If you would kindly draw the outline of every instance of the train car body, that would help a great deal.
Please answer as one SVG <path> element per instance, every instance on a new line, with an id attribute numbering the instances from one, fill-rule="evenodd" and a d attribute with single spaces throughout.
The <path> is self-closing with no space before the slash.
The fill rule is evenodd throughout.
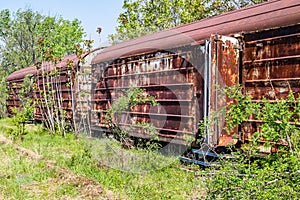
<path id="1" fill-rule="evenodd" d="M 85 133 L 90 135 L 91 133 L 91 128 L 90 130 L 91 124 L 91 113 L 92 107 L 91 102 L 92 94 L 91 96 L 92 84 L 92 73 L 91 75 L 92 70 L 91 63 L 92 59 L 103 51 L 103 48 L 97 48 L 84 55 L 83 60 L 78 66 L 77 64 L 77 69 L 76 80 L 74 86 L 76 92 L 75 93 L 76 104 L 75 104 L 73 112 L 74 112 L 74 122 L 75 130 L 78 132 Z"/>
<path id="2" fill-rule="evenodd" d="M 151 138 L 151 132 L 140 125 L 150 124 L 154 127 L 158 134 L 156 139 L 168 143 L 186 145 L 199 139 L 209 148 L 225 147 L 230 144 L 241 143 L 247 143 L 263 122 L 251 117 L 229 133 L 223 130 L 225 124 L 224 117 L 219 118 L 218 122 L 203 131 L 199 130 L 199 120 L 210 120 L 213 114 L 232 101 L 225 96 L 219 96 L 219 88 L 241 84 L 245 94 L 252 95 L 252 101 L 262 102 L 266 100 L 270 102 L 274 101 L 278 98 L 285 98 L 290 90 L 298 97 L 300 89 L 300 11 L 300 2 L 296 0 L 274 0 L 268 2 L 252 6 L 188 24 L 127 41 L 102 49 L 98 49 L 85 55 L 83 63 L 79 63 L 77 58 L 73 55 L 67 57 L 56 65 L 44 63 L 38 71 L 34 66 L 13 73 L 7 78 L 10 96 L 7 101 L 7 107 L 11 116 L 13 108 L 20 107 L 21 101 L 18 96 L 20 87 L 26 75 L 31 74 L 36 85 L 33 98 L 36 103 L 35 120 L 45 121 L 50 120 L 46 117 L 55 114 L 45 107 L 45 96 L 51 92 L 58 93 L 53 96 L 54 106 L 59 106 L 64 113 L 64 118 L 75 124 L 75 130 L 96 134 L 111 131 L 111 125 L 107 119 L 107 112 L 115 101 L 126 94 L 126 90 L 133 88 L 143 89 L 143 96 L 153 96 L 159 104 L 154 106 L 147 102 L 137 104 L 121 111 L 115 123 L 120 129 L 124 129 L 132 138 Z"/>
<path id="3" fill-rule="evenodd" d="M 7 97 L 6 104 L 7 112 L 9 117 L 11 117 L 15 115 L 17 111 L 21 108 L 23 99 L 21 98 L 20 93 L 21 90 L 24 90 L 25 85 L 24 84 L 24 80 L 27 76 L 29 81 L 33 81 L 34 78 L 37 72 L 35 66 L 31 66 L 14 72 L 7 77 L 8 99 Z M 27 97 L 33 99 L 34 93 L 28 90 L 28 94 L 25 94 Z"/>
<path id="4" fill-rule="evenodd" d="M 72 112 L 75 101 L 74 95 L 73 91 L 75 91 L 74 86 L 74 76 L 77 70 L 77 66 L 79 61 L 76 55 L 70 55 L 65 57 L 61 61 L 56 64 L 51 62 L 43 63 L 40 67 L 35 78 L 36 87 L 35 90 L 35 111 L 34 115 L 36 120 L 41 121 L 47 121 L 51 119 L 55 114 L 63 114 L 58 112 L 64 112 L 64 117 L 68 122 L 72 121 L 73 117 L 73 112 Z"/>
<path id="5" fill-rule="evenodd" d="M 20 94 L 25 77 L 29 76 L 32 82 L 30 94 L 30 97 L 35 108 L 33 117 L 35 121 L 45 122 L 49 121 L 51 117 L 54 120 L 62 120 L 54 116 L 59 114 L 70 125 L 77 131 L 89 132 L 89 128 L 85 126 L 88 124 L 90 114 L 85 114 L 90 112 L 90 85 L 91 59 L 100 52 L 102 51 L 102 47 L 84 54 L 82 58 L 79 60 L 75 54 L 67 56 L 57 63 L 47 62 L 43 63 L 39 66 L 33 66 L 22 69 L 13 73 L 7 77 L 9 92 L 9 97 L 7 100 L 7 108 L 9 116 L 15 116 L 14 109 L 20 109 L 22 98 Z"/>
<path id="6" fill-rule="evenodd" d="M 219 121 L 207 131 L 201 133 L 198 126 L 199 120 L 210 118 L 212 114 L 230 101 L 228 98 L 218 96 L 218 87 L 232 86 L 242 84 L 245 94 L 251 94 L 254 101 L 260 101 L 264 98 L 272 101 L 276 98 L 285 98 L 290 89 L 297 95 L 300 88 L 299 60 L 300 54 L 299 25 L 300 19 L 300 2 L 296 0 L 274 0 L 192 23 L 120 43 L 107 48 L 92 60 L 92 66 L 95 83 L 92 93 L 92 129 L 106 131 L 107 123 L 105 116 L 107 111 L 115 100 L 124 94 L 124 90 L 134 87 L 143 88 L 146 94 L 155 97 L 160 106 L 154 106 L 144 103 L 123 111 L 118 123 L 121 128 L 136 127 L 128 134 L 138 138 L 151 138 L 148 132 L 138 127 L 138 123 L 150 123 L 156 127 L 160 141 L 183 144 L 189 143 L 191 139 L 203 138 L 205 144 L 212 148 L 225 146 L 239 141 L 244 142 L 248 141 L 261 122 L 250 119 L 230 133 L 223 131 L 224 120 Z"/>

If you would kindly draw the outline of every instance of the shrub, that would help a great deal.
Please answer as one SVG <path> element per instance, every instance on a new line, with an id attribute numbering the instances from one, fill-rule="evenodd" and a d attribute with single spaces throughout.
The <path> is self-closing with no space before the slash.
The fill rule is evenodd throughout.
<path id="1" fill-rule="evenodd" d="M 256 119 L 263 122 L 258 131 L 253 134 L 250 141 L 239 150 L 234 152 L 235 160 L 220 160 L 221 166 L 217 169 L 207 169 L 205 173 L 207 190 L 207 199 L 300 199 L 300 164 L 300 144 L 299 140 L 300 132 L 300 111 L 300 98 L 291 92 L 286 99 L 277 99 L 276 102 L 271 102 L 264 99 L 260 102 L 255 102 L 251 101 L 251 97 L 242 94 L 240 87 L 230 88 L 225 90 L 225 94 L 235 102 L 231 104 L 226 108 L 226 130 L 229 131 L 235 126 L 239 125 L 251 115 Z M 259 152 L 259 148 L 261 139 L 265 141 L 264 146 L 268 148 L 276 146 L 278 148 L 278 152 L 261 157 Z"/>

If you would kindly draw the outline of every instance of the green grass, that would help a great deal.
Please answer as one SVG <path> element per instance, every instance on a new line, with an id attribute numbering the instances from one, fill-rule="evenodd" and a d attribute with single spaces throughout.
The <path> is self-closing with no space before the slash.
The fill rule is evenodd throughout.
<path id="1" fill-rule="evenodd" d="M 114 197 L 122 199 L 191 199 L 202 198 L 204 191 L 203 180 L 194 177 L 194 173 L 184 170 L 177 158 L 171 157 L 165 157 L 156 153 L 143 150 L 124 150 L 117 142 L 107 139 L 92 139 L 81 136 L 75 138 L 73 134 L 68 134 L 65 138 L 58 135 L 51 135 L 39 125 L 27 125 L 26 128 L 29 133 L 22 139 L 15 139 L 14 142 L 18 145 L 31 150 L 45 157 L 45 159 L 55 161 L 55 165 L 69 170 L 82 177 L 95 181 L 106 190 L 111 190 Z M 74 198 L 80 196 L 85 187 L 80 187 L 71 180 L 61 180 L 57 171 L 47 169 L 44 161 L 38 161 L 19 155 L 14 148 L 8 145 L 0 144 L 0 156 L 11 161 L 2 163 L 1 171 L 0 190 L 0 200 L 2 195 L 4 199 L 21 199 L 27 197 L 26 199 L 48 199 L 49 191 L 57 198 Z M 8 128 L 13 126 L 10 119 L 0 120 L 0 129 L 6 137 L 11 137 L 4 132 Z M 6 169 L 9 173 L 9 179 L 5 176 Z"/>
<path id="2" fill-rule="evenodd" d="M 22 156 L 10 145 L 5 145 L 1 144 L 0 154 L 0 158 L 2 162 L 0 164 L 0 196 L 3 199 L 48 199 L 50 198 L 55 199 L 59 199 L 64 196 L 65 197 L 73 198 L 77 196 L 78 192 L 71 188 L 66 188 L 62 194 L 61 190 L 62 186 L 68 184 L 61 180 L 57 172 L 48 168 L 43 161 L 30 159 L 30 158 Z"/>

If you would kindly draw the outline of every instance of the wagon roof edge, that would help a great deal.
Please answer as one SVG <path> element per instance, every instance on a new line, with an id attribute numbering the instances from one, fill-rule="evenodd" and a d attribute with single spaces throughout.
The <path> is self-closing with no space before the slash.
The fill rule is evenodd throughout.
<path id="1" fill-rule="evenodd" d="M 97 56 L 92 60 L 92 64 L 96 64 L 100 62 L 109 61 L 118 58 L 137 54 L 138 53 L 146 53 L 145 49 L 167 50 L 167 49 L 197 42 L 209 38 L 211 34 L 221 34 L 228 35 L 243 32 L 248 32 L 271 28 L 296 24 L 300 22 L 300 1 L 296 0 L 274 0 L 268 2 L 262 3 L 225 13 L 220 15 L 204 19 L 194 22 L 140 37 L 130 40 L 105 48 L 103 52 Z"/>

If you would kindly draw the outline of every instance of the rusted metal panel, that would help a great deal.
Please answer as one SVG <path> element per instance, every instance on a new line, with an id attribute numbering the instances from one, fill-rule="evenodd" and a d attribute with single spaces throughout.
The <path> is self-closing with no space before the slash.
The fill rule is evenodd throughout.
<path id="1" fill-rule="evenodd" d="M 237 39 L 230 37 L 218 35 L 212 35 L 210 41 L 211 51 L 211 58 L 209 66 L 208 82 L 208 101 L 209 111 L 207 117 L 213 124 L 210 128 L 209 132 L 206 137 L 209 137 L 206 142 L 212 147 L 219 146 L 226 146 L 231 143 L 232 144 L 236 143 L 235 137 L 237 139 L 237 127 L 228 134 L 223 128 L 226 126 L 225 121 L 225 112 L 223 116 L 220 111 L 232 100 L 223 95 L 222 90 L 226 87 L 237 85 L 239 82 L 239 42 Z"/>
<path id="2" fill-rule="evenodd" d="M 93 107 L 92 124 L 104 128 L 108 127 L 105 117 L 107 111 L 115 100 L 124 95 L 121 89 L 127 89 L 131 87 L 139 87 L 145 89 L 147 95 L 154 96 L 160 105 L 158 106 L 151 106 L 148 104 L 141 104 L 123 112 L 114 122 L 122 128 L 134 127 L 141 123 L 151 123 L 159 132 L 159 139 L 162 141 L 173 141 L 184 143 L 188 137 L 196 138 L 198 131 L 198 122 L 205 117 L 209 117 L 226 105 L 229 100 L 225 97 L 220 96 L 218 88 L 236 85 L 239 80 L 239 70 L 238 66 L 239 60 L 239 43 L 237 39 L 218 35 L 214 35 L 208 43 L 201 45 L 183 47 L 173 50 L 161 52 L 155 52 L 118 59 L 107 63 L 104 62 L 93 65 L 94 79 L 98 79 L 93 96 Z M 221 131 L 224 125 L 224 117 L 220 117 L 218 122 L 209 132 L 205 137 L 207 143 L 212 146 L 223 146 L 235 142 L 236 132 L 228 133 Z M 134 128 L 132 135 L 145 138 L 149 137 L 147 131 Z"/>
<path id="3" fill-rule="evenodd" d="M 209 38 L 211 34 L 229 35 L 241 32 L 258 31 L 272 28 L 286 26 L 299 23 L 300 19 L 300 2 L 297 0 L 275 0 L 230 12 L 224 14 L 185 25 L 173 28 L 169 30 L 163 31 L 128 41 L 106 48 L 103 53 L 97 56 L 93 60 L 93 64 L 118 58 L 144 53 L 176 47 L 189 44 Z"/>
<path id="4" fill-rule="evenodd" d="M 247 83 L 258 83 L 262 81 L 264 82 L 268 79 L 280 81 L 296 80 L 300 75 L 300 70 L 299 61 L 296 59 L 293 60 L 284 60 L 275 62 L 267 63 L 262 63 L 251 65 L 245 65 L 244 70 L 244 78 Z M 290 70 L 290 69 L 294 69 L 295 70 Z"/>
<path id="5" fill-rule="evenodd" d="M 168 51 L 158 51 L 114 60 L 108 63 L 99 63 L 93 66 L 93 78 L 96 82 L 92 98 L 93 109 L 92 120 L 92 125 L 107 129 L 108 125 L 105 116 L 107 111 L 115 100 L 124 95 L 124 90 L 133 87 L 144 88 L 146 97 L 148 95 L 154 96 L 159 105 L 157 106 L 152 106 L 147 102 L 139 104 L 127 110 L 122 111 L 120 115 L 115 117 L 115 123 L 126 130 L 130 129 L 129 134 L 136 137 L 149 138 L 149 133 L 138 125 L 142 123 L 149 123 L 153 125 L 159 133 L 158 136 L 161 141 L 168 141 L 184 143 L 187 136 L 196 137 L 199 116 L 202 112 L 202 105 L 198 105 L 202 96 L 197 96 L 196 92 L 202 91 L 203 85 L 199 77 L 202 77 L 198 59 L 201 53 L 200 46 L 190 46 L 177 49 L 172 49 Z"/>
<path id="6" fill-rule="evenodd" d="M 253 62 L 258 65 L 264 63 L 268 61 L 276 61 L 280 62 L 293 60 L 298 57 L 299 60 L 300 43 L 300 39 L 299 41 L 300 36 L 299 31 L 300 33 L 300 28 L 299 24 L 294 26 L 290 26 L 290 28 L 285 28 L 277 29 L 273 31 L 263 31 L 245 35 L 245 44 L 247 49 L 244 56 L 244 64 L 250 64 Z M 272 62 L 268 64 L 273 64 Z"/>
<path id="7" fill-rule="evenodd" d="M 51 107 L 56 108 L 60 115 L 64 115 L 63 117 L 74 126 L 76 132 L 80 130 L 89 132 L 89 127 L 85 126 L 86 131 L 82 129 L 82 124 L 89 124 L 90 100 L 91 81 L 89 77 L 91 73 L 90 66 L 91 58 L 95 56 L 99 53 L 100 49 L 95 49 L 95 50 L 88 52 L 83 55 L 82 64 L 75 54 L 64 57 L 61 61 L 55 64 L 50 62 L 43 63 L 37 74 L 35 81 L 37 85 L 35 93 L 36 101 L 37 101 L 35 113 L 35 119 L 38 120 L 43 121 L 48 119 L 47 115 L 53 115 L 56 113 L 51 113 Z M 48 108 L 50 105 L 50 114 Z"/>
<path id="8" fill-rule="evenodd" d="M 35 82 L 37 86 L 35 92 L 35 98 L 37 103 L 35 109 L 35 119 L 41 121 L 49 120 L 49 118 L 58 115 L 63 115 L 66 120 L 71 123 L 73 122 L 73 114 L 75 99 L 73 93 L 75 91 L 74 86 L 76 67 L 79 60 L 75 55 L 69 55 L 64 58 L 56 64 L 49 62 L 43 63 L 37 73 Z"/>
<path id="9" fill-rule="evenodd" d="M 278 28 L 275 30 L 268 30 L 250 33 L 244 35 L 244 41 L 245 45 L 244 50 L 243 65 L 242 72 L 243 70 L 242 81 L 245 89 L 245 93 L 251 95 L 254 101 L 263 103 L 266 99 L 269 102 L 276 102 L 277 99 L 286 98 L 290 91 L 294 92 L 295 97 L 299 97 L 300 89 L 300 24 L 297 25 Z M 249 141 L 253 133 L 260 131 L 259 127 L 263 122 L 251 117 L 250 120 L 242 124 L 243 141 Z"/>
<path id="10" fill-rule="evenodd" d="M 73 117 L 72 110 L 75 99 L 73 97 L 73 90 L 72 86 L 74 82 L 74 75 L 75 71 L 68 69 L 67 65 L 70 61 L 69 59 L 75 59 L 71 61 L 76 62 L 76 56 L 67 56 L 64 60 L 60 62 L 56 65 L 48 63 L 42 66 L 37 75 L 36 82 L 37 86 L 36 95 L 36 101 L 39 102 L 36 106 L 35 117 L 36 120 L 42 120 L 40 121 L 48 120 L 50 116 L 55 115 L 55 113 L 49 113 L 49 109 L 53 111 L 52 106 L 58 111 L 65 113 L 65 119 L 72 121 Z"/>
<path id="11" fill-rule="evenodd" d="M 6 101 L 6 105 L 9 118 L 10 117 L 14 116 L 16 114 L 12 111 L 16 109 L 17 110 L 20 108 L 21 104 L 21 98 L 19 95 L 22 85 L 26 76 L 35 76 L 37 72 L 36 68 L 35 66 L 31 66 L 14 72 L 7 77 L 8 93 L 9 96 L 8 97 Z M 33 99 L 33 94 L 30 93 L 28 97 Z"/>

